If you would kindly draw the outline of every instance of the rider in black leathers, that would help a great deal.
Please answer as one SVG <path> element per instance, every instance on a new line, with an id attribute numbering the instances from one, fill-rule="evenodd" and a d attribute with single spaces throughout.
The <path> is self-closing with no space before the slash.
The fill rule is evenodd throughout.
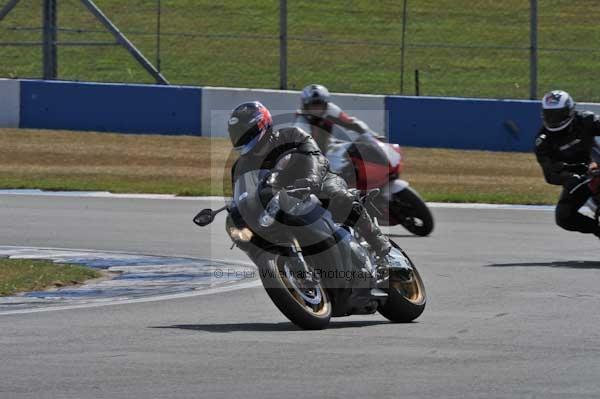
<path id="1" fill-rule="evenodd" d="M 355 194 L 348 189 L 344 180 L 329 171 L 328 162 L 310 135 L 300 129 L 293 127 L 273 131 L 271 114 L 259 101 L 241 103 L 233 110 L 228 124 L 229 135 L 233 145 L 241 156 L 232 169 L 232 176 L 235 182 L 236 176 L 249 170 L 263 169 L 272 170 L 277 168 L 276 180 L 270 184 L 276 187 L 286 187 L 294 184 L 299 179 L 303 179 L 317 196 L 329 202 L 329 208 L 335 221 L 355 228 L 360 235 L 364 237 L 379 257 L 384 258 L 391 248 L 389 240 L 372 220 Z"/>
<path id="2" fill-rule="evenodd" d="M 556 208 L 556 223 L 561 227 L 567 230 L 594 234 L 600 237 L 600 228 L 594 220 L 577 212 L 590 197 L 597 192 L 598 184 L 598 178 L 589 178 L 588 171 L 597 171 L 598 165 L 591 161 L 591 150 L 594 143 L 595 136 L 600 136 L 600 120 L 597 115 L 590 112 L 580 112 L 575 110 L 575 103 L 569 94 L 563 91 L 556 90 L 546 94 L 542 99 L 543 114 L 542 112 L 543 125 L 536 138 L 535 147 L 535 153 L 538 161 L 542 168 L 546 180 L 549 184 L 562 185 L 563 190 Z"/>

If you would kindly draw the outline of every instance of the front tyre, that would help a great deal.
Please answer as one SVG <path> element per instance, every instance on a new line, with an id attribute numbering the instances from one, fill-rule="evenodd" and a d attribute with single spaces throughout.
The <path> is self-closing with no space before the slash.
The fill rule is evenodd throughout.
<path id="1" fill-rule="evenodd" d="M 404 268 L 390 268 L 389 277 L 388 299 L 384 305 L 378 309 L 380 314 L 392 322 L 407 323 L 416 319 L 424 312 L 427 300 L 424 283 L 416 267 L 404 252 L 395 246 L 392 250 L 394 257 L 397 256 L 403 259 L 408 267 Z"/>
<path id="2" fill-rule="evenodd" d="M 410 232 L 419 236 L 427 236 L 433 231 L 434 225 L 433 215 L 419 194 L 410 187 L 407 187 L 399 192 L 394 194 L 390 203 L 390 216 L 397 221 Z"/>
<path id="3" fill-rule="evenodd" d="M 293 323 L 302 329 L 313 330 L 325 329 L 329 324 L 332 312 L 332 303 L 326 291 L 320 282 L 310 284 L 303 280 L 301 273 L 298 273 L 298 269 L 293 263 L 299 260 L 296 258 L 266 253 L 259 256 L 255 261 L 259 269 L 260 277 L 267 293 L 278 309 Z"/>

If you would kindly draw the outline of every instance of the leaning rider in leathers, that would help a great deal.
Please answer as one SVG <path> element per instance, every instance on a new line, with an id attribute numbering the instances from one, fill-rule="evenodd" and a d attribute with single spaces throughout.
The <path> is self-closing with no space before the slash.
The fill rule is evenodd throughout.
<path id="1" fill-rule="evenodd" d="M 600 120 L 598 116 L 590 112 L 575 111 L 575 103 L 569 94 L 563 91 L 557 90 L 546 94 L 542 100 L 542 115 L 543 125 L 536 139 L 535 146 L 535 152 L 537 159 L 543 170 L 544 176 L 547 182 L 554 185 L 561 185 L 563 189 L 555 211 L 556 223 L 565 230 L 594 234 L 600 238 L 600 228 L 594 220 L 577 212 L 592 195 L 598 192 L 600 179 L 598 175 L 598 165 L 591 161 L 591 151 L 596 136 L 600 136 Z"/>
<path id="2" fill-rule="evenodd" d="M 233 146 L 241 156 L 233 167 L 232 174 L 234 182 L 237 176 L 250 170 L 262 169 L 273 170 L 276 166 L 279 170 L 276 181 L 270 183 L 275 187 L 286 187 L 292 185 L 299 179 L 303 179 L 317 196 L 329 202 L 329 208 L 335 221 L 353 227 L 368 243 L 383 262 L 391 247 L 389 240 L 372 220 L 356 195 L 348 190 L 345 181 L 328 170 L 328 162 L 310 135 L 297 127 L 291 127 L 274 130 L 270 112 L 259 101 L 241 103 L 234 109 L 228 123 L 228 130 Z"/>

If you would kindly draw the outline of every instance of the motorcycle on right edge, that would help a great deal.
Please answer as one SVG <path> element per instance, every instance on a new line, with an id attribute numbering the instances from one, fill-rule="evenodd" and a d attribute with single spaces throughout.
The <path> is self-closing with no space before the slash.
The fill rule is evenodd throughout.
<path id="1" fill-rule="evenodd" d="M 584 205 L 580 208 L 579 212 L 584 215 L 593 218 L 600 226 L 600 193 L 590 197 Z M 590 157 L 592 162 L 595 162 L 600 165 L 600 137 L 596 137 L 593 145 L 591 149 Z M 597 170 L 593 172 L 588 172 L 588 176 L 592 179 L 596 178 L 596 179 L 600 178 L 600 170 Z"/>
<path id="2" fill-rule="evenodd" d="M 342 176 L 350 187 L 359 189 L 363 193 L 376 188 L 380 189 L 381 193 L 368 207 L 368 212 L 377 219 L 380 225 L 388 226 L 401 225 L 414 234 L 420 236 L 427 236 L 432 232 L 434 225 L 432 213 L 417 192 L 410 187 L 408 182 L 399 178 L 403 168 L 403 156 L 399 145 L 385 142 L 379 139 L 370 131 L 360 135 L 356 139 L 349 141 L 332 138 L 327 155 L 332 171 Z"/>

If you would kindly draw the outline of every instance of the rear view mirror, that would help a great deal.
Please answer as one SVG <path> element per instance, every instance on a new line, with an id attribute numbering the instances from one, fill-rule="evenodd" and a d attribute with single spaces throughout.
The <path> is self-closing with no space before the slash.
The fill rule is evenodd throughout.
<path id="1" fill-rule="evenodd" d="M 207 225 L 213 222 L 215 215 L 215 214 L 212 209 L 208 208 L 201 210 L 193 219 L 193 222 L 197 225 L 202 227 Z"/>

